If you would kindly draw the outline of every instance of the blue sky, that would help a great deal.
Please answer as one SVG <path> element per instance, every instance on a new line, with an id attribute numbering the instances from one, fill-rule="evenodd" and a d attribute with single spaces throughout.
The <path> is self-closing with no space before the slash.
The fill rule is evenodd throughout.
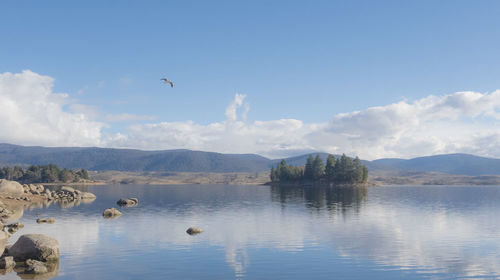
<path id="1" fill-rule="evenodd" d="M 392 147 L 376 153 L 362 152 L 370 147 L 343 144 L 279 143 L 274 147 L 259 149 L 257 143 L 272 141 L 255 135 L 251 144 L 232 151 L 231 145 L 203 145 L 217 135 L 186 136 L 188 131 L 226 122 L 228 106 L 232 101 L 240 112 L 238 120 L 251 125 L 257 122 L 274 122 L 282 119 L 302 121 L 303 126 L 313 126 L 305 131 L 283 131 L 280 137 L 300 136 L 302 142 L 321 126 L 331 125 L 338 116 L 403 102 L 414 104 L 432 95 L 440 97 L 465 91 L 478 93 L 497 102 L 496 95 L 490 95 L 499 88 L 500 72 L 500 22 L 498 18 L 500 2 L 496 1 L 5 1 L 0 4 L 0 73 L 19 73 L 27 69 L 42 77 L 50 77 L 53 87 L 47 94 L 66 93 L 65 101 L 59 103 L 62 111 L 72 115 L 81 114 L 98 129 L 95 141 L 82 142 L 66 140 L 64 135 L 56 141 L 23 140 L 0 134 L 0 140 L 17 144 L 40 144 L 52 146 L 91 145 L 151 149 L 188 148 L 226 152 L 256 152 L 270 156 L 278 156 L 312 150 L 358 154 L 373 158 L 385 156 L 415 156 Z M 473 131 L 485 136 L 498 137 L 491 124 L 499 125 L 495 114 L 499 108 L 494 107 L 475 115 L 462 111 L 453 122 L 461 119 L 474 127 L 489 126 L 489 131 Z M 456 145 L 449 139 L 433 148 L 417 152 L 423 154 L 466 152 L 498 157 L 500 153 L 464 149 L 466 144 Z M 132 141 L 118 141 L 162 124 L 162 136 Z M 159 80 L 166 76 L 176 84 L 173 90 Z M 173 123 L 181 124 L 192 123 L 188 128 L 164 128 Z M 178 142 L 162 145 L 166 137 L 180 138 Z M 442 136 L 431 134 L 422 138 L 442 140 Z M 246 127 L 232 128 L 238 132 L 257 129 Z M 4 88 L 12 92 L 23 88 L 18 80 L 16 89 Z M 240 103 L 236 102 L 236 93 L 245 95 Z M 366 145 L 386 146 L 382 140 Z M 335 132 L 352 136 L 352 132 Z M 427 140 L 415 144 L 426 146 Z"/>

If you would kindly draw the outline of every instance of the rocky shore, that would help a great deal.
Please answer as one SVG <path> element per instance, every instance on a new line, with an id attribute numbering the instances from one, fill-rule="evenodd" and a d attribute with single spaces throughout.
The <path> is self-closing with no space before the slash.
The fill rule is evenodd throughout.
<path id="1" fill-rule="evenodd" d="M 62 207 L 70 207 L 92 201 L 96 198 L 94 194 L 77 190 L 68 186 L 48 188 L 38 184 L 28 184 L 22 185 L 17 182 L 1 179 L 0 180 L 0 274 L 5 274 L 14 271 L 23 279 L 49 279 L 57 276 L 59 264 L 59 246 L 58 241 L 48 236 L 40 234 L 29 234 L 21 235 L 13 245 L 8 245 L 9 238 L 18 231 L 22 230 L 24 225 L 18 221 L 23 215 L 25 209 L 29 209 L 46 207 L 53 203 L 57 203 Z M 56 221 L 52 218 L 38 218 L 37 223 L 52 223 Z"/>

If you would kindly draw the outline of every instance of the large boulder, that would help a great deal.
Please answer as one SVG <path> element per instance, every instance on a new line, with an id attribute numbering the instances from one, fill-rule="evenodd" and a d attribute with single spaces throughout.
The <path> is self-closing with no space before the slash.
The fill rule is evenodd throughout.
<path id="1" fill-rule="evenodd" d="M 15 181 L 11 181 L 3 179 L 0 179 L 0 195 L 3 196 L 7 196 L 18 197 L 24 194 L 24 189 L 22 185 Z"/>
<path id="2" fill-rule="evenodd" d="M 18 240 L 9 250 L 9 255 L 13 256 L 16 261 L 24 261 L 30 259 L 41 261 L 53 261 L 59 259 L 60 254 L 58 241 L 50 237 L 46 236 L 42 234 L 27 234 L 21 236 Z"/>

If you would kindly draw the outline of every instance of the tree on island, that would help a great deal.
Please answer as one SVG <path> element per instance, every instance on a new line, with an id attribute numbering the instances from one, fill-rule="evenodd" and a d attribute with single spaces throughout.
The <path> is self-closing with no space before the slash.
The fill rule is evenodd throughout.
<path id="1" fill-rule="evenodd" d="M 320 182 L 340 184 L 355 184 L 366 183 L 368 176 L 368 169 L 362 164 L 360 159 L 357 156 L 354 160 L 344 154 L 340 158 L 336 159 L 333 155 L 328 155 L 325 166 L 319 154 L 314 157 L 310 155 L 307 160 L 305 166 L 296 166 L 288 165 L 284 159 L 275 167 L 271 168 L 270 176 L 271 182 L 276 183 L 281 182 L 285 183 L 310 182 Z"/>

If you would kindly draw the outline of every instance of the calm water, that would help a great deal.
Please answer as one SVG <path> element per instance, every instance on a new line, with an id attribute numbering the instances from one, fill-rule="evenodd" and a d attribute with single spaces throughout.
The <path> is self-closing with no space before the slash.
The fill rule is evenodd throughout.
<path id="1" fill-rule="evenodd" d="M 44 208 L 26 209 L 21 221 L 26 225 L 9 240 L 10 245 L 23 233 L 42 233 L 58 239 L 62 252 L 56 279 L 227 279 L 424 279 L 487 278 L 500 279 L 500 187 L 462 187 L 428 186 L 376 187 L 367 189 L 303 188 L 280 188 L 265 186 L 222 186 L 216 185 L 160 186 L 123 185 L 119 186 L 98 186 L 83 188 L 98 195 L 94 203 L 65 208 L 55 205 Z M 112 220 L 102 219 L 102 211 L 109 207 L 117 207 L 115 203 L 121 197 L 139 197 L 139 207 L 121 208 L 122 216 Z M 55 224 L 35 224 L 36 214 L 57 219 Z M 206 230 L 201 235 L 189 236 L 184 231 L 191 226 L 196 226 Z M 0 277 L 7 279 L 21 279 L 14 272 Z"/>

